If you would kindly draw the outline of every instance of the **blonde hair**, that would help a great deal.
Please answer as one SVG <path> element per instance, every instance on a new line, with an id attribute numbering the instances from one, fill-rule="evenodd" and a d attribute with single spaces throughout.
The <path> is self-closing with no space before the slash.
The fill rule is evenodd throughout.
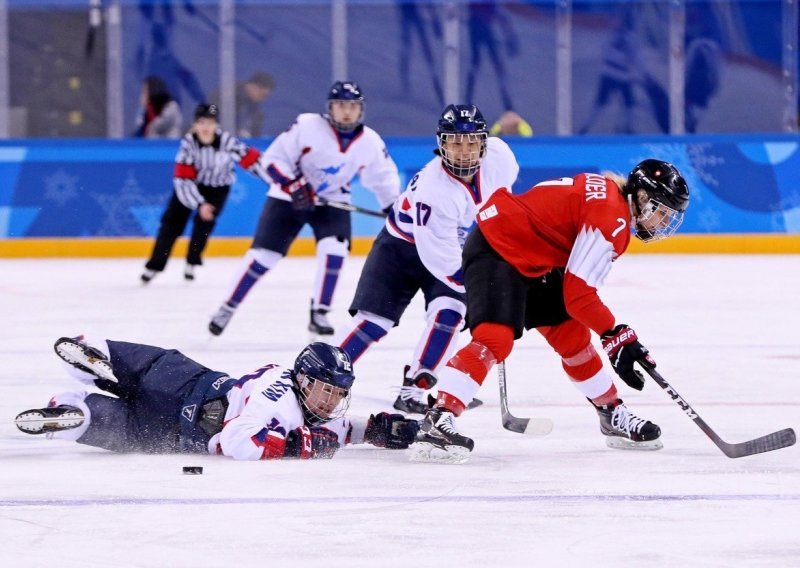
<path id="1" fill-rule="evenodd" d="M 604 177 L 612 181 L 624 192 L 628 181 L 627 177 L 617 172 L 608 171 L 604 171 L 600 174 Z"/>

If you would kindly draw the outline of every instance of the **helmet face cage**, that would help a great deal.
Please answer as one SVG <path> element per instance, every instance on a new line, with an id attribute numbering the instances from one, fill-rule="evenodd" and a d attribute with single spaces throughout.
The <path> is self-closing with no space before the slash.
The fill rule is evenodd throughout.
<path id="1" fill-rule="evenodd" d="M 338 387 L 324 381 L 310 377 L 301 371 L 295 376 L 299 391 L 298 395 L 306 421 L 312 426 L 325 423 L 344 416 L 349 406 L 350 400 L 350 390 Z"/>
<path id="2" fill-rule="evenodd" d="M 445 167 L 452 173 L 459 177 L 470 177 L 476 173 L 485 154 L 488 135 L 487 125 L 479 109 L 474 105 L 447 105 L 439 120 L 437 131 L 437 145 Z"/>
<path id="3" fill-rule="evenodd" d="M 348 354 L 339 348 L 322 342 L 314 342 L 304 348 L 297 358 L 293 369 L 298 396 L 306 420 L 312 425 L 327 422 L 343 415 L 349 404 L 349 393 L 355 378 L 352 372 L 352 364 Z"/>
<path id="4" fill-rule="evenodd" d="M 674 234 L 682 223 L 684 214 L 671 208 L 648 195 L 646 191 L 639 189 L 636 196 L 639 213 L 635 218 L 636 236 L 644 242 L 648 242 L 664 239 Z"/>
<path id="5" fill-rule="evenodd" d="M 437 142 L 441 157 L 446 167 L 450 172 L 459 177 L 469 177 L 475 174 L 480 167 L 480 163 L 486 152 L 487 132 L 473 134 L 440 133 L 437 137 Z M 467 144 L 474 145 L 475 149 L 465 151 L 463 145 Z M 462 144 L 459 149 L 447 148 L 456 144 Z"/>
<path id="6" fill-rule="evenodd" d="M 362 124 L 365 112 L 365 101 L 363 93 L 357 83 L 346 81 L 347 82 L 337 81 L 331 88 L 328 95 L 327 110 L 326 117 L 332 126 L 340 132 L 346 133 L 354 131 L 358 126 Z M 350 101 L 358 104 L 360 108 L 359 116 L 352 122 L 342 122 L 334 119 L 333 107 L 335 101 Z"/>

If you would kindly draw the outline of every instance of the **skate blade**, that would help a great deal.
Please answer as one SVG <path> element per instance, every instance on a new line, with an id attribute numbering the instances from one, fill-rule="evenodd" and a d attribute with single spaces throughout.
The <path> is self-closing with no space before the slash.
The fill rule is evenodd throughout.
<path id="1" fill-rule="evenodd" d="M 637 442 L 624 438 L 616 436 L 606 437 L 606 444 L 609 448 L 626 450 L 643 451 L 655 451 L 663 448 L 663 444 L 659 438 L 654 440 Z"/>
<path id="2" fill-rule="evenodd" d="M 60 358 L 86 372 L 94 375 L 99 378 L 108 380 L 118 384 L 118 380 L 114 375 L 110 365 L 108 362 L 86 354 L 82 346 L 69 342 L 64 342 L 57 345 L 56 351 Z"/>
<path id="3" fill-rule="evenodd" d="M 416 442 L 410 446 L 411 453 L 410 458 L 411 461 L 427 463 L 452 464 L 456 465 L 464 463 L 469 460 L 471 453 L 468 449 L 461 446 L 446 446 L 444 449 L 427 442 Z"/>
<path id="4" fill-rule="evenodd" d="M 58 417 L 47 417 L 37 410 L 23 412 L 15 418 L 15 423 L 19 430 L 31 434 L 39 434 L 71 429 L 79 427 L 84 423 L 84 416 L 77 412 L 68 412 Z"/>

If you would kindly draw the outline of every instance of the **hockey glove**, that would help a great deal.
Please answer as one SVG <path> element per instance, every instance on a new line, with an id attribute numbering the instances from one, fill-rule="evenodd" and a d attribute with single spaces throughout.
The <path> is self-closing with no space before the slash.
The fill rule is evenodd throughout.
<path id="1" fill-rule="evenodd" d="M 315 190 L 306 180 L 303 176 L 301 176 L 280 187 L 282 190 L 290 195 L 294 210 L 299 211 L 312 211 L 315 206 Z"/>
<path id="2" fill-rule="evenodd" d="M 655 363 L 648 350 L 639 342 L 635 331 L 625 324 L 620 324 L 601 335 L 601 342 L 604 350 L 609 358 L 616 373 L 627 385 L 636 390 L 642 390 L 644 386 L 644 378 L 640 371 L 634 369 L 633 364 L 641 359 L 645 359 L 655 368 Z"/>
<path id="3" fill-rule="evenodd" d="M 371 415 L 368 420 L 364 435 L 364 441 L 378 447 L 390 449 L 406 449 L 414 441 L 419 428 L 419 421 L 408 419 L 400 414 L 391 414 L 382 412 L 376 415 Z"/>
<path id="4" fill-rule="evenodd" d="M 287 436 L 284 457 L 291 457 L 303 459 L 328 459 L 332 458 L 340 446 L 337 434 L 328 429 L 323 427 L 310 428 L 305 425 L 290 432 Z"/>

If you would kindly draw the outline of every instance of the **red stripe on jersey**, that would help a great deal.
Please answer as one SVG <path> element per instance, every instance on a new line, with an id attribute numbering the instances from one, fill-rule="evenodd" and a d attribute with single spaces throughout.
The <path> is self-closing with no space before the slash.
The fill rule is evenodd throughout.
<path id="1" fill-rule="evenodd" d="M 391 226 L 397 233 L 400 237 L 411 244 L 415 244 L 415 240 L 399 227 L 395 221 L 392 214 L 387 217 L 387 220 Z"/>
<path id="2" fill-rule="evenodd" d="M 284 457 L 286 441 L 284 437 L 268 432 L 264 436 L 264 430 L 251 437 L 251 439 L 255 445 L 262 448 L 261 459 L 273 459 Z"/>
<path id="3" fill-rule="evenodd" d="M 260 152 L 254 148 L 248 148 L 247 153 L 243 156 L 239 162 L 242 167 L 246 169 L 253 165 L 253 164 L 257 162 L 260 156 Z"/>
<path id="4" fill-rule="evenodd" d="M 193 165 L 185 164 L 181 164 L 179 163 L 175 165 L 174 173 L 174 177 L 181 179 L 196 179 L 197 175 L 197 170 Z"/>
<path id="5" fill-rule="evenodd" d="M 476 205 L 480 204 L 482 200 L 482 196 L 480 178 L 480 169 L 473 175 L 473 184 L 468 183 L 448 170 L 443 161 L 442 160 L 441 166 L 447 175 L 462 185 Z M 501 190 L 505 190 L 507 188 L 500 188 Z"/>

